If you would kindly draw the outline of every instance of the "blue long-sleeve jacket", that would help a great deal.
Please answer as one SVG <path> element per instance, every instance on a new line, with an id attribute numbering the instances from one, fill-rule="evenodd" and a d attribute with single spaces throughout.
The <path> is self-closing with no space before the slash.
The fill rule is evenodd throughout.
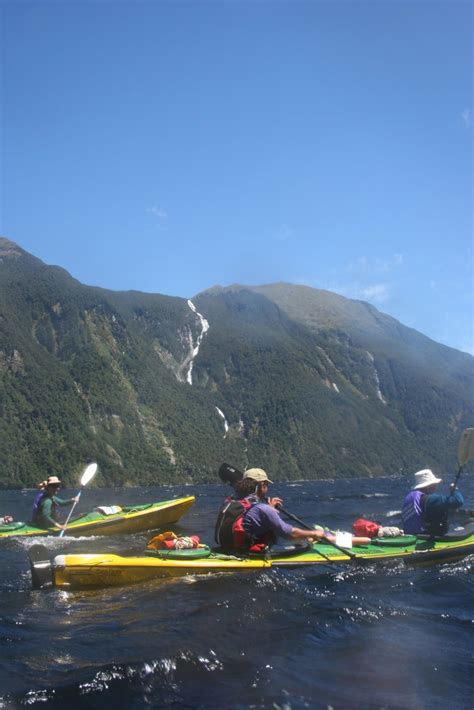
<path id="1" fill-rule="evenodd" d="M 429 534 L 442 535 L 446 534 L 448 527 L 448 517 L 449 513 L 461 507 L 464 503 L 464 498 L 460 491 L 456 490 L 447 495 L 443 495 L 435 493 L 427 495 L 424 502 L 424 521 Z"/>

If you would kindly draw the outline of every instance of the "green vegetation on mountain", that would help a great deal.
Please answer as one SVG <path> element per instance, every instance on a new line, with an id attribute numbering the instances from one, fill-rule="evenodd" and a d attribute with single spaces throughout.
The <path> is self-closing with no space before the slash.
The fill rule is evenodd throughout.
<path id="1" fill-rule="evenodd" d="M 195 372 L 202 382 L 214 382 L 224 400 L 223 410 L 242 420 L 247 437 L 249 461 L 263 460 L 270 470 L 283 472 L 286 478 L 393 474 L 428 465 L 438 468 L 451 466 L 460 430 L 473 422 L 472 394 L 474 390 L 473 361 L 471 357 L 438 345 L 364 304 L 323 292 L 323 308 L 318 301 L 319 291 L 281 284 L 256 288 L 211 289 L 195 299 L 199 308 L 214 325 L 203 345 Z M 292 310 L 292 293 L 300 294 L 300 288 L 307 300 Z M 452 372 L 443 366 L 449 362 Z M 364 329 L 368 334 L 364 343 Z"/>
<path id="2" fill-rule="evenodd" d="M 52 472 L 60 474 L 66 483 L 75 483 L 84 464 L 95 459 L 100 467 L 99 486 L 215 481 L 218 466 L 225 460 L 238 466 L 259 465 L 268 468 L 277 479 L 397 474 L 428 465 L 439 471 L 453 469 L 459 431 L 473 424 L 474 358 L 438 344 L 366 304 L 326 292 L 285 284 L 256 287 L 213 288 L 193 298 L 193 303 L 210 325 L 194 361 L 191 355 L 203 326 L 185 299 L 137 292 L 115 292 L 82 285 L 61 268 L 48 266 L 6 239 L 0 239 L 0 487 L 32 486 Z M 222 411 L 229 426 L 227 433 L 217 408 Z M 192 385 L 186 380 L 192 360 Z"/>

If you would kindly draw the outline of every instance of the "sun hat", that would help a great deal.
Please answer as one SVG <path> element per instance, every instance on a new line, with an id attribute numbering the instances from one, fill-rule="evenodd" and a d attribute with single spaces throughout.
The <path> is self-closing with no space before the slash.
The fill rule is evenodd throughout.
<path id="1" fill-rule="evenodd" d="M 244 480 L 249 478 L 257 482 L 263 482 L 274 483 L 268 477 L 266 472 L 260 468 L 251 468 L 246 471 L 243 476 Z"/>
<path id="2" fill-rule="evenodd" d="M 56 476 L 49 476 L 47 480 L 46 481 L 46 486 L 55 485 L 61 485 L 61 483 L 60 479 Z"/>
<path id="3" fill-rule="evenodd" d="M 423 469 L 414 474 L 415 481 L 414 490 L 421 489 L 439 483 L 443 480 L 435 476 L 430 469 Z"/>

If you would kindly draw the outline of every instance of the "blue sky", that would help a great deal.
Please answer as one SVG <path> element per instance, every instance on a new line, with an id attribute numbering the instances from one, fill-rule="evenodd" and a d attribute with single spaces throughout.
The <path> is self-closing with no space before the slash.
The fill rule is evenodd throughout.
<path id="1" fill-rule="evenodd" d="M 0 6 L 2 53 L 1 135 L 2 147 L 1 233 L 47 263 L 61 265 L 82 282 L 116 290 L 132 289 L 188 297 L 217 284 L 260 284 L 282 281 L 305 284 L 364 300 L 438 341 L 474 354 L 473 321 L 472 186 L 472 2 L 387 1 L 159 1 L 148 2 L 3 0 Z"/>

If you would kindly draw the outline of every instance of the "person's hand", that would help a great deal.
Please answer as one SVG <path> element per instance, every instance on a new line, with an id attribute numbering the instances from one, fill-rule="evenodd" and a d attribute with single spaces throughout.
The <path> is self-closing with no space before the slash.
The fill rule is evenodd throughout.
<path id="1" fill-rule="evenodd" d="M 283 504 L 283 500 L 282 499 L 278 497 L 273 497 L 275 498 L 269 498 L 268 500 L 268 504 L 273 507 L 276 508 L 277 508 Z"/>
<path id="2" fill-rule="evenodd" d="M 58 523 L 56 523 L 56 527 L 61 530 L 65 530 L 66 529 L 66 525 Z"/>
<path id="3" fill-rule="evenodd" d="M 454 482 L 450 484 L 449 489 L 449 493 L 452 494 L 456 489 L 456 485 Z"/>
<path id="4" fill-rule="evenodd" d="M 77 504 L 79 501 L 79 497 L 77 494 L 72 500 Z"/>

